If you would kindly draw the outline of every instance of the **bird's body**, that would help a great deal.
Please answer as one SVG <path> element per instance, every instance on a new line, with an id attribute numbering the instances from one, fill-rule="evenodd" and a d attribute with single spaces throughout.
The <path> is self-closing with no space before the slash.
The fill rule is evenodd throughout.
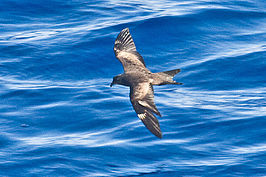
<path id="1" fill-rule="evenodd" d="M 131 36 L 128 27 L 120 32 L 115 42 L 114 49 L 115 54 L 118 59 L 122 64 L 124 69 L 124 73 L 119 75 L 115 76 L 111 85 L 117 84 L 126 86 L 130 87 L 130 100 L 132 104 L 134 109 L 139 117 L 147 128 L 155 135 L 161 139 L 162 135 L 159 124 L 158 119 L 154 115 L 162 116 L 158 110 L 155 105 L 154 100 L 153 85 L 177 84 L 178 85 L 183 84 L 173 81 L 174 75 L 181 71 L 177 69 L 165 72 L 153 73 L 147 69 L 144 61 L 141 55 L 137 51 L 135 45 Z"/>

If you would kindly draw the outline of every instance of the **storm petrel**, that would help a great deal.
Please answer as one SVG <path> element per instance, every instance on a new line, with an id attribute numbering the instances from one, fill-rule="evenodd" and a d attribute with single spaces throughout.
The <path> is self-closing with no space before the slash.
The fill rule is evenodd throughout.
<path id="1" fill-rule="evenodd" d="M 110 86 L 117 84 L 126 86 L 130 87 L 130 100 L 137 115 L 148 129 L 156 136 L 159 138 L 162 138 L 162 134 L 160 128 L 158 120 L 154 114 L 155 114 L 161 117 L 161 115 L 156 106 L 154 102 L 154 94 L 153 85 L 161 85 L 172 84 L 181 85 L 182 83 L 177 82 L 173 81 L 173 77 L 181 71 L 178 69 L 163 72 L 153 73 L 147 69 L 143 58 L 137 51 L 133 40 L 128 28 L 125 28 L 120 32 L 115 41 L 114 50 L 116 58 L 123 64 L 124 73 L 114 77 L 112 82 Z"/>

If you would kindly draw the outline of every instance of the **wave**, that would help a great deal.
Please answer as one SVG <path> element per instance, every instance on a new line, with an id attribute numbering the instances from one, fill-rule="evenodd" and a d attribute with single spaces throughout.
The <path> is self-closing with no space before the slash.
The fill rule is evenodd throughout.
<path id="1" fill-rule="evenodd" d="M 206 175 L 223 176 L 227 174 L 238 176 L 251 176 L 264 174 L 265 133 L 264 129 L 266 112 L 265 98 L 266 94 L 265 83 L 265 9 L 261 1 L 156 1 L 142 2 L 133 0 L 125 2 L 105 1 L 34 1 L 4 0 L 0 7 L 1 24 L 0 45 L 1 58 L 0 65 L 0 133 L 0 175 L 7 176 L 19 175 L 68 176 L 137 176 L 143 175 L 166 176 Z M 123 27 L 129 27 L 138 50 L 144 58 L 147 66 L 153 72 L 181 68 L 181 72 L 174 78 L 179 82 L 184 82 L 182 86 L 166 86 L 154 87 L 156 105 L 164 117 L 158 117 L 164 138 L 160 140 L 154 138 L 137 117 L 129 100 L 129 89 L 121 86 L 109 87 L 113 76 L 123 72 L 122 66 L 113 54 L 113 44 L 116 36 Z"/>

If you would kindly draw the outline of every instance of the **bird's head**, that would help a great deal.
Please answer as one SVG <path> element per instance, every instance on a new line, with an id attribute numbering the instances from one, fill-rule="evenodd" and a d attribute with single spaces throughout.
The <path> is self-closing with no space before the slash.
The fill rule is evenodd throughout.
<path id="1" fill-rule="evenodd" d="M 114 77 L 113 76 L 113 80 L 111 84 L 110 83 L 110 87 L 111 87 L 116 84 L 120 84 L 121 82 L 121 77 L 122 76 L 118 75 Z"/>

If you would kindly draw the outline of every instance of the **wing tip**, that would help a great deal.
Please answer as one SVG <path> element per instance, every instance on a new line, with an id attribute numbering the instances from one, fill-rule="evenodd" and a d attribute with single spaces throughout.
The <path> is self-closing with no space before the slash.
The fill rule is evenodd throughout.
<path id="1" fill-rule="evenodd" d="M 157 119 L 152 113 L 146 112 L 144 113 L 137 114 L 137 115 L 141 120 L 149 131 L 154 135 L 159 138 L 162 139 L 162 132 L 161 132 L 159 123 Z M 154 124 L 153 120 L 151 124 L 151 121 L 153 118 L 158 122 Z"/>
<path id="2" fill-rule="evenodd" d="M 153 134 L 160 139 L 162 139 L 162 133 L 160 132 L 157 134 Z"/>
<path id="3" fill-rule="evenodd" d="M 157 138 L 162 139 L 162 132 L 160 131 L 153 132 L 151 130 L 151 133 L 153 133 Z"/>
<path id="4" fill-rule="evenodd" d="M 127 27 L 122 30 L 121 31 L 121 32 L 125 32 L 125 31 L 129 32 L 129 28 Z"/>
<path id="5" fill-rule="evenodd" d="M 131 35 L 129 31 L 129 28 L 123 28 L 125 29 L 121 30 L 116 39 L 115 42 L 114 50 L 118 52 L 122 50 L 127 51 L 136 51 L 136 47 L 133 40 Z"/>

